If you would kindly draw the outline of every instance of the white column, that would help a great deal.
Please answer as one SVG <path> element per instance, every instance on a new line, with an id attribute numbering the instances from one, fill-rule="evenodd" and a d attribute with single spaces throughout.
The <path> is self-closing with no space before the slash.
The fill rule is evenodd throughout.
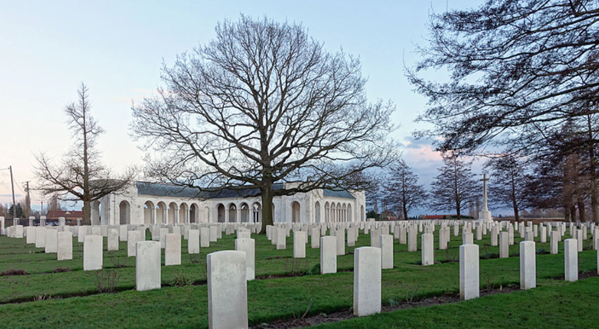
<path id="1" fill-rule="evenodd" d="M 381 312 L 381 249 L 374 247 L 362 247 L 354 250 L 354 274 L 353 313 L 357 316 L 365 316 Z"/>
<path id="2" fill-rule="evenodd" d="M 463 300 L 467 300 L 479 297 L 479 279 L 480 281 L 479 272 L 479 246 L 475 244 L 460 245 L 460 262 L 459 266 L 460 282 L 460 298 Z"/>
<path id="3" fill-rule="evenodd" d="M 536 287 L 536 261 L 535 246 L 535 242 L 531 241 L 521 241 L 520 244 L 520 288 L 524 290 L 530 289 Z"/>
<path id="4" fill-rule="evenodd" d="M 247 291 L 246 254 L 241 251 L 219 251 L 207 255 L 207 276 L 208 298 L 209 324 L 209 328 L 248 328 Z"/>

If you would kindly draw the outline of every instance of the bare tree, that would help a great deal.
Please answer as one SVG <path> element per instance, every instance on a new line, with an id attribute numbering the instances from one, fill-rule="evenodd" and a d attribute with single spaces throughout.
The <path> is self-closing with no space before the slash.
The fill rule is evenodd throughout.
<path id="1" fill-rule="evenodd" d="M 443 159 L 444 163 L 443 167 L 439 168 L 440 174 L 434 178 L 430 195 L 430 208 L 438 211 L 454 209 L 457 213 L 457 218 L 461 219 L 461 210 L 472 200 L 476 198 L 477 194 L 477 184 L 473 177 L 475 176 L 471 171 L 471 163 L 464 160 L 455 152 L 448 152 L 443 154 Z"/>
<path id="2" fill-rule="evenodd" d="M 403 214 L 403 219 L 407 220 L 409 211 L 414 207 L 424 206 L 428 197 L 423 185 L 418 184 L 418 177 L 405 162 L 403 159 L 399 159 L 390 166 L 384 188 L 385 190 L 385 199 L 387 203 Z"/>
<path id="3" fill-rule="evenodd" d="M 526 188 L 529 184 L 530 177 L 526 172 L 526 163 L 520 158 L 515 157 L 512 155 L 508 154 L 504 156 L 491 159 L 484 165 L 490 170 L 491 176 L 489 182 L 489 200 L 494 203 L 504 206 L 512 207 L 516 221 L 520 221 L 519 211 L 527 204 L 528 198 L 528 194 Z"/>
<path id="4" fill-rule="evenodd" d="M 368 103 L 358 59 L 340 52 L 332 54 L 325 51 L 322 44 L 309 37 L 301 25 L 277 23 L 267 19 L 255 20 L 242 16 L 238 22 L 225 21 L 216 27 L 216 40 L 179 56 L 172 67 L 163 66 L 162 76 L 167 88 L 158 90 L 160 96 L 147 99 L 133 108 L 133 135 L 148 142 L 143 147 L 157 151 L 158 155 L 148 156 L 148 174 L 160 180 L 205 190 L 231 189 L 239 191 L 251 186 L 259 189 L 262 199 L 263 227 L 272 223 L 272 196 L 293 194 L 320 188 L 361 188 L 362 182 L 345 178 L 363 170 L 384 165 L 396 154 L 396 147 L 387 137 L 392 128 L 389 117 L 395 108 L 390 104 Z M 273 190 L 273 183 L 299 181 L 290 188 Z"/>
<path id="5" fill-rule="evenodd" d="M 121 190 L 131 183 L 134 177 L 133 170 L 129 170 L 126 174 L 117 176 L 101 164 L 100 155 L 96 148 L 96 140 L 104 131 L 90 113 L 90 106 L 87 87 L 83 82 L 78 91 L 79 100 L 66 106 L 65 111 L 74 142 L 71 148 L 60 163 L 56 164 L 42 152 L 36 156 L 37 163 L 36 174 L 39 179 L 39 189 L 45 195 L 55 195 L 59 194 L 61 199 L 67 201 L 83 201 L 83 224 L 90 225 L 91 203 L 111 193 Z"/>

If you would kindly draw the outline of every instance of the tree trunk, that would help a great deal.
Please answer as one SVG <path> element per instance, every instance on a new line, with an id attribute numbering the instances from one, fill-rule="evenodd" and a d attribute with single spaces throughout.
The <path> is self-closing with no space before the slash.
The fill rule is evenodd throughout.
<path id="1" fill-rule="evenodd" d="M 592 142 L 589 148 L 589 160 L 590 182 L 591 206 L 592 222 L 599 223 L 598 197 L 597 184 L 597 177 L 595 160 L 594 151 L 594 145 Z M 587 115 L 587 121 L 589 137 L 589 140 L 593 140 L 592 127 L 591 117 Z"/>
<path id="2" fill-rule="evenodd" d="M 273 196 L 272 183 L 267 183 L 261 188 L 262 208 L 262 228 L 261 233 L 266 235 L 266 225 L 273 225 Z"/>
<path id="3" fill-rule="evenodd" d="M 565 206 L 564 204 L 564 213 L 565 221 L 570 222 L 572 222 L 572 220 L 570 212 L 570 206 L 566 204 Z"/>
<path id="4" fill-rule="evenodd" d="M 457 216 L 458 221 L 460 219 L 461 219 L 460 207 L 460 203 L 458 201 L 456 204 Z"/>
<path id="5" fill-rule="evenodd" d="M 581 222 L 585 222 L 587 221 L 586 217 L 584 200 L 581 198 L 579 198 L 577 202 L 578 204 L 579 218 Z"/>
<path id="6" fill-rule="evenodd" d="M 408 220 L 408 213 L 407 208 L 404 202 L 403 207 L 403 212 L 404 220 Z"/>
<path id="7" fill-rule="evenodd" d="M 576 212 L 576 207 L 573 203 L 570 207 L 570 212 L 572 220 L 572 222 L 576 222 L 577 221 Z"/>
<path id="8" fill-rule="evenodd" d="M 84 205 L 82 211 L 83 209 L 83 214 L 82 225 L 91 225 L 91 203 L 89 200 L 85 200 L 87 201 L 84 201 Z"/>
<path id="9" fill-rule="evenodd" d="M 515 221 L 518 222 L 519 222 L 520 218 L 519 220 L 519 210 L 516 202 L 514 200 L 513 204 L 513 208 L 515 217 Z"/>

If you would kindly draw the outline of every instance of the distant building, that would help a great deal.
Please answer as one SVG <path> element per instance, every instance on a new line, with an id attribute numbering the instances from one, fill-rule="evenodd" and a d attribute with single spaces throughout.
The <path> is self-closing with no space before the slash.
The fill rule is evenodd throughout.
<path id="1" fill-rule="evenodd" d="M 164 184 L 137 181 L 124 190 L 110 194 L 91 204 L 91 220 L 93 225 L 144 224 L 222 223 L 262 222 L 262 208 L 259 188 L 249 187 L 238 192 L 226 188 L 216 192 L 201 192 L 197 189 Z M 313 191 L 286 196 L 274 196 L 273 201 L 273 222 L 314 223 L 341 222 L 357 222 L 366 220 L 364 191 L 354 191 L 323 189 L 317 189 Z M 293 189 L 300 182 L 275 183 L 272 189 Z"/>
<path id="2" fill-rule="evenodd" d="M 423 219 L 428 220 L 432 220 L 451 219 L 457 219 L 457 215 L 453 214 L 447 214 L 445 215 L 425 215 Z M 474 219 L 474 217 L 470 216 L 461 215 L 460 217 L 462 217 L 459 219 Z"/>
<path id="3" fill-rule="evenodd" d="M 60 217 L 64 217 L 65 219 L 65 224 L 70 225 L 76 225 L 77 223 L 77 219 L 82 219 L 83 217 L 83 212 L 81 211 L 73 211 L 69 210 L 65 211 L 61 210 L 58 210 L 54 211 L 48 211 L 47 215 L 46 216 L 46 224 L 50 221 L 58 223 L 58 221 Z"/>

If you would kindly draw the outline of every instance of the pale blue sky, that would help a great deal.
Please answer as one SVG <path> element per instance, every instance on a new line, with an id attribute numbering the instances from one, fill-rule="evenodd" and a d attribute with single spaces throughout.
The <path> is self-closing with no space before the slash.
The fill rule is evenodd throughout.
<path id="1" fill-rule="evenodd" d="M 254 17 L 268 17 L 280 21 L 301 22 L 315 39 L 324 42 L 329 51 L 337 51 L 341 46 L 346 53 L 360 56 L 362 63 L 362 74 L 369 78 L 367 89 L 370 100 L 391 100 L 398 106 L 393 120 L 402 126 L 392 135 L 406 145 L 415 126 L 413 121 L 425 103 L 425 99 L 414 92 L 404 76 L 403 60 L 410 65 L 416 61 L 414 44 L 425 44 L 426 26 L 431 8 L 440 13 L 447 8 L 461 8 L 475 5 L 480 2 L 447 0 L 438 1 L 152 1 L 22 1 L 0 0 L 0 148 L 0 169 L 13 165 L 16 182 L 20 184 L 27 180 L 37 182 L 33 174 L 34 154 L 41 151 L 56 157 L 67 152 L 71 137 L 66 128 L 63 107 L 75 99 L 79 82 L 84 81 L 89 87 L 95 116 L 106 131 L 98 143 L 106 164 L 118 171 L 131 164 L 140 165 L 142 153 L 128 135 L 131 101 L 150 95 L 161 84 L 160 69 L 163 60 L 169 65 L 178 54 L 212 40 L 217 22 L 226 19 L 237 20 L 242 13 Z M 405 160 L 415 168 L 427 185 L 436 173 L 441 159 L 426 144 L 418 143 L 404 149 Z M 10 182 L 7 170 L 0 170 L 0 203 L 10 202 Z M 36 205 L 42 200 L 36 195 L 33 200 Z M 21 187 L 15 187 L 17 194 L 23 194 Z"/>

